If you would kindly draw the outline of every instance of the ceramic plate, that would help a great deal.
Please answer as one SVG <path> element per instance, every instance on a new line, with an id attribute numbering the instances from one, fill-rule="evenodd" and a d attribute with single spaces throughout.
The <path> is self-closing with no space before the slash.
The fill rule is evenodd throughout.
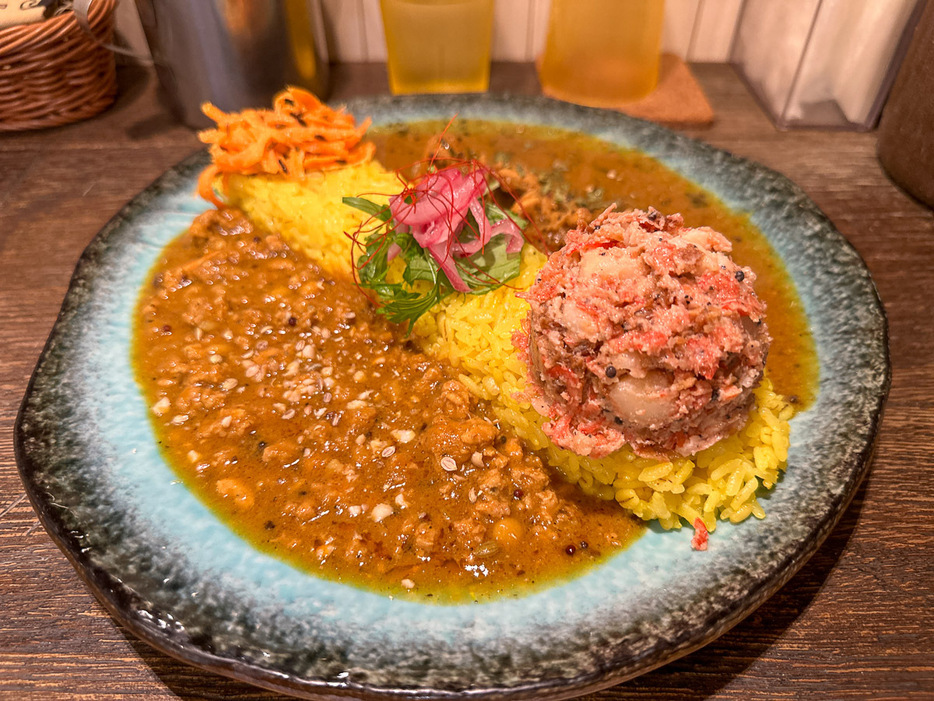
<path id="1" fill-rule="evenodd" d="M 804 302 L 817 342 L 822 386 L 812 408 L 794 418 L 787 474 L 767 502 L 768 517 L 717 530 L 714 547 L 702 554 L 690 549 L 691 533 L 649 530 L 631 547 L 577 579 L 521 598 L 452 607 L 396 600 L 310 576 L 256 550 L 228 530 L 175 476 L 159 453 L 130 361 L 131 319 L 138 291 L 161 249 L 207 206 L 193 195 L 196 176 L 207 160 L 203 153 L 173 168 L 122 210 L 92 242 L 81 258 L 59 317 L 27 391 L 16 426 L 16 450 L 24 484 L 41 521 L 112 615 L 139 637 L 167 653 L 207 669 L 293 694 L 406 698 L 560 698 L 598 689 L 640 674 L 709 642 L 742 619 L 790 578 L 817 548 L 841 515 L 867 468 L 889 381 L 885 317 L 870 275 L 856 252 L 800 189 L 775 172 L 659 127 L 611 113 L 539 99 L 446 96 L 362 100 L 348 105 L 356 116 L 372 115 L 375 125 L 453 116 L 564 126 L 643 151 L 719 196 L 729 207 L 748 212 L 784 260 Z"/>

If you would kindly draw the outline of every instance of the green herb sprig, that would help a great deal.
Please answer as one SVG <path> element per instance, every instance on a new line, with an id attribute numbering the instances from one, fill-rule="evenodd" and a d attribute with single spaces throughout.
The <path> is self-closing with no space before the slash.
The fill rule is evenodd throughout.
<path id="1" fill-rule="evenodd" d="M 417 319 L 455 291 L 447 276 L 427 250 L 421 247 L 410 232 L 401 231 L 395 226 L 389 205 L 380 205 L 362 197 L 343 197 L 343 203 L 364 212 L 378 223 L 361 243 L 363 251 L 356 259 L 356 272 L 358 284 L 376 297 L 377 311 L 394 323 L 408 324 L 410 330 Z M 470 294 L 484 294 L 501 286 L 520 274 L 521 252 L 507 253 L 507 238 L 497 234 L 481 250 L 469 256 L 453 259 L 457 272 L 470 289 Z M 493 202 L 484 201 L 484 210 L 491 226 L 507 218 L 511 219 L 521 230 L 528 224 L 523 218 L 504 210 Z M 389 255 L 394 243 L 399 248 L 398 255 L 404 264 L 401 283 L 388 282 L 388 278 L 391 262 Z M 475 232 L 480 229 L 472 213 L 468 213 L 463 231 Z M 415 291 L 415 286 L 422 282 L 427 283 L 425 291 Z"/>

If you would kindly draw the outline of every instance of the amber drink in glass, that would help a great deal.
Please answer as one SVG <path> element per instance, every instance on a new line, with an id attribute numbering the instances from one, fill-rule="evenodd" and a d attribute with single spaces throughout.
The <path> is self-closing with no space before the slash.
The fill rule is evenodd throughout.
<path id="1" fill-rule="evenodd" d="M 613 107 L 645 97 L 657 86 L 661 37 L 664 12 L 664 0 L 552 0 L 545 48 L 539 64 L 539 77 L 545 94 L 558 99 L 596 107 Z"/>
<path id="2" fill-rule="evenodd" d="M 483 92 L 488 89 L 493 12 L 493 0 L 380 0 L 388 53 L 387 58 L 390 88 L 393 93 Z"/>

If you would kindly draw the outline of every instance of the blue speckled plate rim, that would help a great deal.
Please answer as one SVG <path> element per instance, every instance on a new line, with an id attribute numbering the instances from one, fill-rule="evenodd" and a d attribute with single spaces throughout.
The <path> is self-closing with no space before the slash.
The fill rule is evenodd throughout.
<path id="1" fill-rule="evenodd" d="M 45 467 L 33 462 L 24 432 L 23 425 L 38 373 L 45 366 L 60 331 L 81 305 L 89 276 L 106 250 L 109 237 L 116 235 L 161 192 L 176 187 L 196 172 L 204 157 L 198 154 L 161 178 L 120 212 L 88 247 L 79 263 L 61 313 L 32 379 L 16 424 L 16 452 L 26 489 L 43 523 L 83 577 L 115 617 L 147 642 L 181 659 L 218 672 L 274 689 L 303 694 L 335 694 L 374 693 L 415 698 L 458 695 L 458 690 L 379 687 L 349 683 L 296 678 L 285 671 L 268 669 L 225 656 L 218 656 L 190 642 L 182 631 L 166 628 L 160 623 L 172 618 L 145 609 L 147 605 L 112 572 L 96 568 L 82 548 L 80 533 L 69 532 L 50 495 L 42 493 L 42 485 L 35 479 Z M 890 378 L 884 311 L 864 266 L 859 272 L 868 282 L 868 301 L 876 314 L 883 371 L 873 391 L 867 439 L 840 469 L 846 477 L 822 517 L 814 521 L 798 549 L 771 563 L 770 571 L 738 597 L 715 603 L 708 617 L 666 639 L 656 637 L 656 644 L 635 657 L 628 654 L 625 644 L 602 655 L 591 673 L 573 678 L 525 680 L 508 688 L 493 687 L 461 690 L 469 696 L 559 698 L 610 685 L 664 663 L 713 639 L 745 616 L 783 584 L 819 546 L 838 519 L 866 471 Z M 742 172 L 751 181 L 764 180 L 780 200 L 827 237 L 829 246 L 849 250 L 858 262 L 858 256 L 807 197 L 788 180 L 757 165 L 650 124 L 616 115 L 537 98 L 484 97 L 394 98 L 354 101 L 350 108 L 358 115 L 374 114 L 378 123 L 460 113 L 465 116 L 547 123 L 588 131 L 627 142 L 684 172 L 691 170 L 678 160 L 685 152 L 693 162 L 719 165 L 718 171 Z M 725 200 L 722 184 L 686 172 Z"/>

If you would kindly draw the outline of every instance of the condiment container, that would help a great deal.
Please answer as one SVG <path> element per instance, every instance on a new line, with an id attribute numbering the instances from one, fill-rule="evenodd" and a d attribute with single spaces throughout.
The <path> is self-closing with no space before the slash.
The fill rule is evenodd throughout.
<path id="1" fill-rule="evenodd" d="M 324 99 L 328 91 L 329 70 L 327 49 L 319 0 L 213 0 L 136 0 L 140 18 L 160 81 L 175 112 L 185 124 L 198 129 L 212 124 L 201 112 L 200 105 L 207 100 L 226 111 L 255 107 L 268 107 L 274 95 L 288 85 L 302 86 Z"/>

